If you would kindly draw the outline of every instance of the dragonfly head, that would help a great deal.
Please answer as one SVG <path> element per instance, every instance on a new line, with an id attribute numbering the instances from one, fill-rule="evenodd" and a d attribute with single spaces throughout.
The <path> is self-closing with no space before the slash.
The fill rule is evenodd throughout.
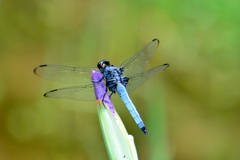
<path id="1" fill-rule="evenodd" d="M 105 68 L 107 67 L 105 66 L 110 66 L 110 62 L 107 60 L 102 60 L 98 62 L 97 66 L 99 70 L 103 73 Z"/>

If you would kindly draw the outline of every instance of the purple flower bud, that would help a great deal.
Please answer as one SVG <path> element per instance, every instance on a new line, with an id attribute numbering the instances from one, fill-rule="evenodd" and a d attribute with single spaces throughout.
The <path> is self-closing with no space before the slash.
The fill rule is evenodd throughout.
<path id="1" fill-rule="evenodd" d="M 108 92 L 107 94 L 107 89 L 105 83 L 104 84 L 104 79 L 102 79 L 103 75 L 99 72 L 94 70 L 92 70 L 92 79 L 94 87 L 95 94 L 97 102 L 98 101 L 102 101 L 104 94 L 105 96 L 103 101 L 106 107 L 107 105 L 109 108 L 109 109 L 113 115 L 115 114 L 115 110 L 112 102 L 110 97 L 109 96 Z M 100 79 L 101 79 L 103 80 L 99 82 Z M 106 95 L 105 94 L 106 92 Z"/>

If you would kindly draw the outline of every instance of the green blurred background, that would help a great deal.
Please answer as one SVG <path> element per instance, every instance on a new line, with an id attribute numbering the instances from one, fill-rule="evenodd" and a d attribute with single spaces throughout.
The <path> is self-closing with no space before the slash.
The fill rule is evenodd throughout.
<path id="1" fill-rule="evenodd" d="M 129 133 L 134 136 L 139 158 L 143 160 L 240 160 L 240 154 L 240 62 L 240 40 L 240 13 L 238 0 L 168 1 L 159 0 L 151 1 L 130 1 L 126 0 L 116 1 L 105 0 L 101 1 L 93 0 L 78 1 L 74 0 L 43 0 L 39 1 L 29 0 L 0 0 L 0 160 L 98 160 L 108 159 L 99 126 L 95 102 L 90 103 L 71 100 L 43 98 L 43 93 L 58 87 L 64 87 L 68 85 L 43 80 L 33 74 L 34 67 L 40 64 L 49 63 L 76 66 L 95 66 L 100 59 L 108 59 L 116 65 L 120 65 L 124 60 L 135 53 L 155 37 L 160 39 L 160 46 L 150 62 L 149 67 L 155 66 L 163 63 L 170 63 L 170 67 L 164 72 L 146 83 L 134 92 L 131 96 L 151 135 L 146 136 L 140 131 L 121 101 L 115 95 L 113 101 Z"/>

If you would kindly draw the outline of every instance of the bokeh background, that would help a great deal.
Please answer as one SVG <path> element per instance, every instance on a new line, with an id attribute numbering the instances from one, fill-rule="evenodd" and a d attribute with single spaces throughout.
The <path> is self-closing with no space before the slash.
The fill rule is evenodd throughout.
<path id="1" fill-rule="evenodd" d="M 34 75 L 33 70 L 38 64 L 49 63 L 76 66 L 95 66 L 100 59 L 108 59 L 116 65 L 120 65 L 123 61 L 138 51 L 153 38 L 159 38 L 161 42 L 148 67 L 156 66 L 162 63 L 170 63 L 170 67 L 165 71 L 147 82 L 134 92 L 131 96 L 151 135 L 146 136 L 140 131 L 121 101 L 118 96 L 114 96 L 113 101 L 127 129 L 134 137 L 139 157 L 142 160 L 239 160 L 240 156 L 240 56 L 239 52 L 240 48 L 240 13 L 238 0 L 207 0 L 197 1 L 135 0 L 130 1 L 126 0 L 116 1 L 105 0 L 101 1 L 95 0 L 53 0 L 49 1 L 45 0 L 38 1 L 28 0 L 0 0 L 0 160 L 7 160 L 98 160 L 108 159 L 99 126 L 95 102 L 84 102 L 71 100 L 43 98 L 43 93 L 55 88 L 68 86 L 64 84 L 60 84 L 44 80 Z"/>

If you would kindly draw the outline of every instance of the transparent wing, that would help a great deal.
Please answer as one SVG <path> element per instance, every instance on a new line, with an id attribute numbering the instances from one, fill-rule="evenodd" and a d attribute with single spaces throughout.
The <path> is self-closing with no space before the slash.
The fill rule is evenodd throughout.
<path id="1" fill-rule="evenodd" d="M 92 67 L 73 67 L 60 65 L 48 64 L 44 64 L 39 66 L 34 69 L 34 73 L 39 76 L 46 79 L 58 82 L 76 85 L 83 84 L 87 84 L 91 83 L 91 70 L 99 70 L 96 68 Z"/>
<path id="2" fill-rule="evenodd" d="M 138 73 L 142 72 L 144 67 L 148 62 L 152 55 L 156 50 L 159 44 L 159 40 L 157 39 L 153 39 L 152 41 L 147 44 L 144 48 L 134 55 L 128 59 L 121 65 L 124 69 L 124 75 L 129 77 Z"/>
<path id="3" fill-rule="evenodd" d="M 62 88 L 52 90 L 44 94 L 45 97 L 56 98 L 61 98 L 72 99 L 84 101 L 94 101 L 96 100 L 94 92 L 93 85 L 91 84 L 87 85 L 74 86 L 70 87 Z"/>
<path id="4" fill-rule="evenodd" d="M 168 65 L 170 64 L 165 64 L 158 66 L 154 68 L 153 68 L 141 73 L 139 73 L 130 77 L 129 76 L 129 81 L 126 87 L 128 92 L 129 93 L 130 93 L 140 86 L 143 83 L 154 76 L 163 71 L 170 66 Z"/>

